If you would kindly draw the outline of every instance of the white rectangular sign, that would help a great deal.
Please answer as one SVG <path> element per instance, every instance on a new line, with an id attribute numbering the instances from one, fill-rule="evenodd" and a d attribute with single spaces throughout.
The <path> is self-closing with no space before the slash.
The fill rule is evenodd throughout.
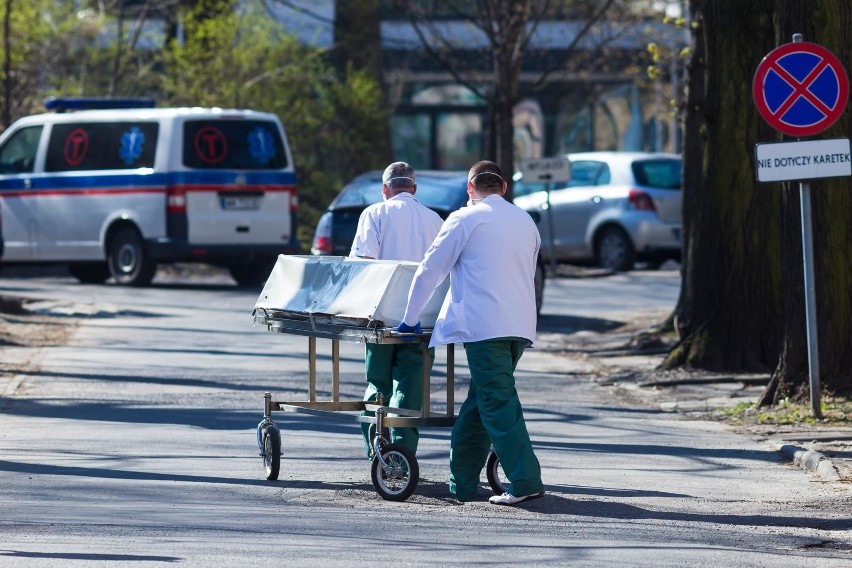
<path id="1" fill-rule="evenodd" d="M 820 178 L 852 176 L 852 161 L 850 161 L 850 140 L 845 138 L 758 144 L 755 147 L 757 178 L 759 182 L 769 182 L 803 180 Z"/>
<path id="2" fill-rule="evenodd" d="M 542 182 L 559 183 L 570 181 L 571 177 L 571 171 L 570 162 L 566 156 L 556 156 L 558 157 L 545 158 L 523 159 L 520 163 L 524 183 Z"/>

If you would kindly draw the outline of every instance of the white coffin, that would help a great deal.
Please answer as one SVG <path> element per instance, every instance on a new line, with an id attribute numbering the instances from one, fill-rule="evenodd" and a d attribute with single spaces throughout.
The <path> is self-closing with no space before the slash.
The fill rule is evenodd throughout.
<path id="1" fill-rule="evenodd" d="M 280 255 L 255 305 L 255 312 L 259 308 L 279 316 L 341 324 L 371 327 L 396 327 L 404 314 L 411 282 L 418 266 L 415 262 L 359 259 L 343 257 Z M 449 288 L 449 278 L 437 290 L 421 314 L 422 328 L 433 328 L 442 304 Z"/>

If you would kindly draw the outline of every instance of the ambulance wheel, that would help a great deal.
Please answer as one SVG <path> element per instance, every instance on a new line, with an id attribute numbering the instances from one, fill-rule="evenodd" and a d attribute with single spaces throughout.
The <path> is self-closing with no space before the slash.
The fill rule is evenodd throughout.
<path id="1" fill-rule="evenodd" d="M 232 277 L 240 287 L 255 287 L 262 286 L 268 278 L 274 266 L 277 259 L 264 257 L 257 258 L 247 263 L 236 263 L 229 265 L 229 271 Z"/>
<path id="2" fill-rule="evenodd" d="M 73 263 L 68 266 L 70 274 L 81 283 L 86 284 L 103 284 L 110 276 L 110 272 L 107 263 L 99 262 L 91 263 Z"/>
<path id="3" fill-rule="evenodd" d="M 388 469 L 384 470 L 377 456 L 373 458 L 371 469 L 371 480 L 376 491 L 384 500 L 393 501 L 404 501 L 413 493 L 419 480 L 419 467 L 414 455 L 407 447 L 397 444 L 387 444 L 382 449 L 382 457 L 388 465 Z"/>
<path id="4" fill-rule="evenodd" d="M 509 485 L 509 482 L 500 464 L 499 458 L 493 448 L 488 455 L 486 463 L 486 473 L 489 485 L 494 492 L 498 495 L 505 493 Z"/>
<path id="5" fill-rule="evenodd" d="M 266 480 L 277 480 L 280 472 L 281 444 L 280 432 L 277 427 L 273 425 L 265 426 L 262 432 L 262 454 Z"/>
<path id="6" fill-rule="evenodd" d="M 117 284 L 132 286 L 145 286 L 151 283 L 156 270 L 156 263 L 152 261 L 148 254 L 143 240 L 139 232 L 135 228 L 125 227 L 118 230 L 110 242 L 108 248 L 108 265 L 110 273 Z"/>

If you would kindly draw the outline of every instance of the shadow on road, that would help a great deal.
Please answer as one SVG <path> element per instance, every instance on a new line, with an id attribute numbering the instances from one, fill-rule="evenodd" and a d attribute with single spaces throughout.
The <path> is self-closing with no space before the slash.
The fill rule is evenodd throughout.
<path id="1" fill-rule="evenodd" d="M 581 331 L 590 331 L 601 333 L 614 330 L 623 326 L 625 322 L 599 318 L 593 318 L 577 316 L 563 315 L 541 315 L 538 320 L 537 328 L 538 332 L 560 333 L 569 334 Z"/>
<path id="2" fill-rule="evenodd" d="M 64 552 L 54 553 L 12 550 L 4 550 L 0 549 L 0 556 L 4 556 L 18 558 L 26 558 L 46 560 L 60 559 L 65 560 L 88 561 L 127 562 L 166 562 L 171 563 L 184 561 L 183 558 L 171 556 L 138 555 L 118 554 L 107 553 L 103 554 L 93 553 L 78 553 Z"/>

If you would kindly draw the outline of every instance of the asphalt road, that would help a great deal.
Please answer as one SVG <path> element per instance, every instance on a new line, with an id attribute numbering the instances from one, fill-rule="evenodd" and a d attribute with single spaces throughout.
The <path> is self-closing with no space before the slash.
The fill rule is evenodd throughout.
<path id="1" fill-rule="evenodd" d="M 280 400 L 305 396 L 307 339 L 271 333 L 254 325 L 250 312 L 258 291 L 237 290 L 224 275 L 199 280 L 179 277 L 158 277 L 150 289 L 79 285 L 69 278 L 0 279 L 0 295 L 33 297 L 27 307 L 50 315 L 56 341 L 37 347 L 0 346 L 0 548 L 0 566 L 245 566 L 277 563 L 292 566 L 352 566 L 378 562 L 417 566 L 481 565 L 624 566 L 796 566 L 817 561 L 822 566 L 849 566 L 852 556 L 849 484 L 828 484 L 784 462 L 774 450 L 708 421 L 679 419 L 675 414 L 621 404 L 594 382 L 594 367 L 581 356 L 573 357 L 547 347 L 527 352 L 518 369 L 518 387 L 545 480 L 546 498 L 513 509 L 488 505 L 489 488 L 483 483 L 478 501 L 462 505 L 450 499 L 446 487 L 449 445 L 447 429 L 424 429 L 418 455 L 422 479 L 415 494 L 404 503 L 385 502 L 374 492 L 355 421 L 276 412 L 284 440 L 281 478 L 265 482 L 255 440 L 265 390 Z M 638 314 L 666 314 L 678 296 L 677 272 L 663 270 L 584 280 L 564 279 L 549 281 L 542 318 L 546 347 L 557 345 L 560 337 L 606 329 Z M 359 398 L 363 390 L 362 346 L 344 343 L 341 348 L 342 396 Z M 440 350 L 433 383 L 433 410 L 442 409 L 446 360 Z M 456 402 L 464 398 L 467 373 L 462 349 L 456 349 Z M 329 390 L 330 360 L 325 352 L 320 363 L 320 392 Z"/>

